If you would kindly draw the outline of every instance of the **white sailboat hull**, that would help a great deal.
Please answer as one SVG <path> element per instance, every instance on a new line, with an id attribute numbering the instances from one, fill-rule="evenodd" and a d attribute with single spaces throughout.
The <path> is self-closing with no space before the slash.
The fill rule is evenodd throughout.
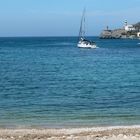
<path id="1" fill-rule="evenodd" d="M 87 44 L 83 42 L 79 41 L 80 42 L 76 45 L 80 48 L 93 48 L 91 49 L 97 48 L 96 44 Z"/>

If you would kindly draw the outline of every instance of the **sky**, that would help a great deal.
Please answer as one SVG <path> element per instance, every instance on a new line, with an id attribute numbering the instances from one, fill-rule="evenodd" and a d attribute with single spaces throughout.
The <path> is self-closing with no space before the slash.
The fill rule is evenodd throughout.
<path id="1" fill-rule="evenodd" d="M 119 28 L 123 27 L 125 19 L 131 24 L 135 23 L 140 21 L 140 0 L 0 0 L 0 37 L 27 36 L 77 36 L 79 31 L 80 22 L 82 14 L 84 7 L 86 7 L 86 34 L 90 36 L 94 36 L 99 35 L 102 30 L 109 26 L 110 29 Z"/>

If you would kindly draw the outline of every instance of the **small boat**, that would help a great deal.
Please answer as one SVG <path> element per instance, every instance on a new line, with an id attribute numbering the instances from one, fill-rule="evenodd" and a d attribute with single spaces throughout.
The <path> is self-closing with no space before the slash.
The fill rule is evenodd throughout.
<path id="1" fill-rule="evenodd" d="M 81 24 L 79 34 L 79 40 L 77 46 L 80 48 L 97 48 L 96 43 L 92 41 L 85 39 L 85 9 L 84 9 L 81 21 Z"/>

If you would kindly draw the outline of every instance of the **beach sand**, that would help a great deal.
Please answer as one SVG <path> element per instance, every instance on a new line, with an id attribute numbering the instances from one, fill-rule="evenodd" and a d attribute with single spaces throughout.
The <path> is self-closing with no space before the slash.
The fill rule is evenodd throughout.
<path id="1" fill-rule="evenodd" d="M 86 128 L 82 128 L 56 129 L 0 129 L 0 140 L 140 140 L 140 126 L 116 126 L 114 127 L 102 127 Z"/>

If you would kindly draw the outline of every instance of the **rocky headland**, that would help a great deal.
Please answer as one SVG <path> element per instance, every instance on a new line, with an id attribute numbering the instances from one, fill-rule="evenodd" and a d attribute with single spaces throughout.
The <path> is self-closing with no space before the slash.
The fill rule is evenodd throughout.
<path id="1" fill-rule="evenodd" d="M 100 38 L 103 39 L 126 39 L 124 38 L 128 39 L 126 38 L 133 39 L 140 39 L 140 22 L 137 23 L 132 25 L 128 25 L 127 22 L 123 28 L 111 30 L 107 27 L 107 29 L 103 30 L 100 35 Z"/>

